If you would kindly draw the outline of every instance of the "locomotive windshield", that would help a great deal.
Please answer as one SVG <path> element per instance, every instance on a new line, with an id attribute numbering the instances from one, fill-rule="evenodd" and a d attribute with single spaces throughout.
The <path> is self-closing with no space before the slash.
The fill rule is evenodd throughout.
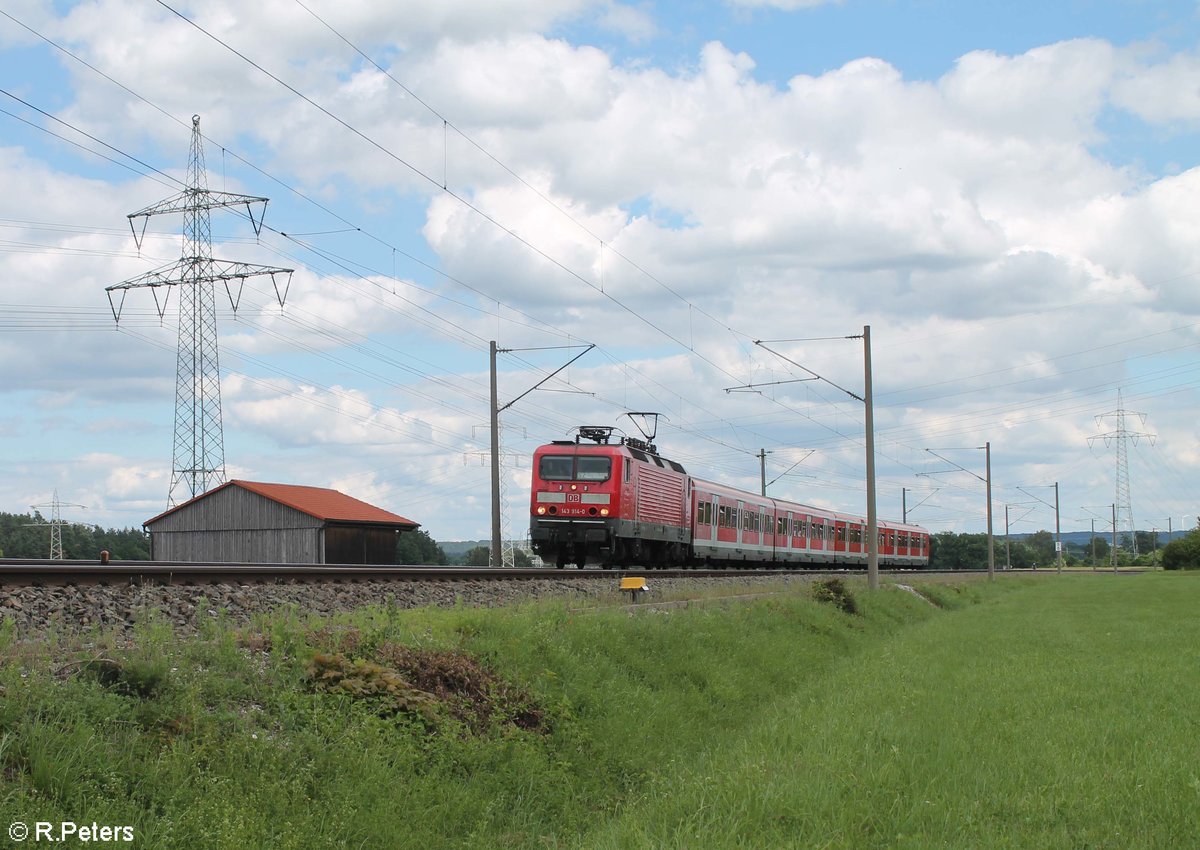
<path id="1" fill-rule="evenodd" d="M 577 480 L 590 481 L 605 481 L 611 476 L 611 457 L 598 457 L 578 456 L 576 474 Z"/>
<path id="2" fill-rule="evenodd" d="M 611 474 L 612 459 L 608 457 L 576 456 L 570 455 L 545 455 L 540 458 L 539 467 L 539 476 L 544 480 L 574 480 L 599 482 L 608 480 Z"/>

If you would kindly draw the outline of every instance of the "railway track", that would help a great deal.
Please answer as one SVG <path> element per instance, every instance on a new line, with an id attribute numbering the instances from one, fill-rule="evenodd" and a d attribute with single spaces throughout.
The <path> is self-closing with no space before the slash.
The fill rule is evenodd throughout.
<path id="1" fill-rule="evenodd" d="M 391 581 L 395 582 L 436 581 L 513 581 L 560 578 L 614 580 L 624 575 L 639 574 L 660 578 L 697 578 L 799 575 L 863 575 L 866 570 L 821 570 L 657 569 L 644 566 L 618 570 L 591 569 L 513 568 L 403 566 L 371 567 L 352 565 L 238 564 L 195 564 L 134 561 L 112 561 L 106 564 L 91 560 L 0 559 L 0 586 L 87 584 L 182 584 Z M 889 573 L 912 575 L 913 571 L 881 571 Z M 926 571 L 921 574 L 936 574 L 940 571 Z"/>

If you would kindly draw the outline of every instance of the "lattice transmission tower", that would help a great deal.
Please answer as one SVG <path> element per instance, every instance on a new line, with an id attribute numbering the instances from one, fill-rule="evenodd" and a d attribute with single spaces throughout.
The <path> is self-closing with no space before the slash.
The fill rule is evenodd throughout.
<path id="1" fill-rule="evenodd" d="M 34 510 L 45 508 L 51 508 L 51 522 L 32 523 L 28 525 L 39 527 L 48 526 L 50 531 L 49 559 L 64 560 L 64 554 L 61 529 L 63 525 L 70 524 L 62 520 L 61 509 L 65 507 L 85 508 L 87 506 L 71 503 L 62 503 L 59 498 L 57 489 L 54 489 L 51 503 L 31 505 Z"/>
<path id="2" fill-rule="evenodd" d="M 293 270 L 216 259 L 212 258 L 210 210 L 243 206 L 256 235 L 260 235 L 267 198 L 208 190 L 199 115 L 192 117 L 192 135 L 186 188 L 180 193 L 127 216 L 139 251 L 151 216 L 178 212 L 184 216 L 182 257 L 176 262 L 105 289 L 117 323 L 129 289 L 150 288 L 160 319 L 164 318 L 171 289 L 179 289 L 177 362 L 172 472 L 167 506 L 174 506 L 182 495 L 185 500 L 204 492 L 225 480 L 215 284 L 221 282 L 236 313 L 246 278 L 269 275 L 282 308 Z M 276 275 L 286 277 L 282 290 Z M 141 218 L 140 231 L 134 222 Z"/>
<path id="3" fill-rule="evenodd" d="M 1116 530 L 1128 530 L 1132 552 L 1136 557 L 1138 553 L 1135 523 L 1131 503 L 1131 492 L 1128 462 L 1128 444 L 1131 440 L 1136 446 L 1141 439 L 1146 438 L 1153 445 L 1157 435 L 1146 432 L 1128 430 L 1126 426 L 1126 418 L 1131 416 L 1138 417 L 1143 427 L 1146 422 L 1146 413 L 1124 410 L 1121 390 L 1118 390 L 1118 406 L 1116 410 L 1095 417 L 1098 426 L 1106 419 L 1114 419 L 1116 427 L 1113 431 L 1089 437 L 1089 446 L 1097 440 L 1103 440 L 1106 446 L 1114 445 L 1116 449 L 1116 465 L 1115 520 Z"/>

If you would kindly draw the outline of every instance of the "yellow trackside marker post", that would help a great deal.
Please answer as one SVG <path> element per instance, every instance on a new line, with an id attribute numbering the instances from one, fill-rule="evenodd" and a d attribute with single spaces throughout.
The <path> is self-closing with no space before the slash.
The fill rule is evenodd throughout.
<path id="1" fill-rule="evenodd" d="M 644 577 L 623 577 L 620 581 L 620 590 L 623 592 L 628 592 L 630 595 L 631 602 L 636 602 L 639 594 L 648 591 L 648 586 Z"/>

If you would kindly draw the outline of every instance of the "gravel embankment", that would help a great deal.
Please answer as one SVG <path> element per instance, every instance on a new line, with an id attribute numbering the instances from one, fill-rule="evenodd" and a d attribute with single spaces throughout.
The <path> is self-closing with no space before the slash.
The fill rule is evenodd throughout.
<path id="1" fill-rule="evenodd" d="M 596 598 L 617 604 L 626 599 L 616 588 L 616 580 L 569 577 L 518 580 L 310 582 L 180 585 L 144 585 L 0 586 L 0 621 L 11 620 L 20 639 L 35 639 L 50 633 L 73 633 L 98 628 L 128 631 L 137 622 L 155 618 L 170 623 L 178 632 L 196 632 L 203 621 L 221 618 L 236 625 L 246 625 L 257 615 L 288 607 L 303 615 L 327 616 L 372 605 L 394 605 L 400 608 L 431 606 L 497 606 L 539 597 Z M 651 573 L 646 576 L 651 591 L 639 601 L 646 602 L 717 592 L 724 594 L 752 593 L 763 585 L 810 580 L 805 575 L 761 577 L 740 575 L 714 578 L 658 579 Z"/>

